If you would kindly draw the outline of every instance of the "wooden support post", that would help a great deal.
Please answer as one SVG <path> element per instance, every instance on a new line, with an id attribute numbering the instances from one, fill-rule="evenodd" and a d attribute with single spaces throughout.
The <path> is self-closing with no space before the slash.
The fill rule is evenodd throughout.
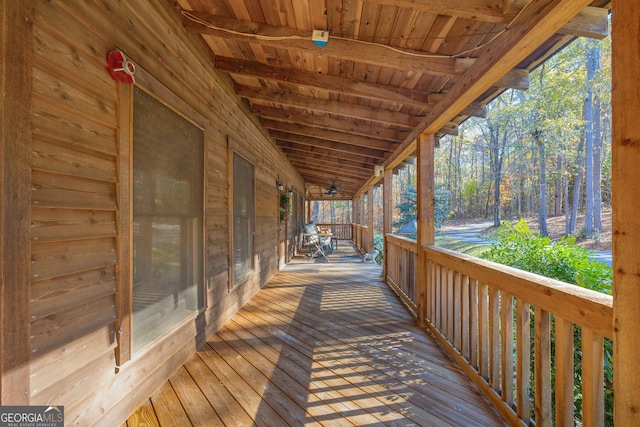
<path id="1" fill-rule="evenodd" d="M 392 185 L 393 172 L 392 169 L 385 169 L 384 173 L 383 184 L 383 237 L 384 235 L 383 279 L 386 283 L 389 265 L 388 264 L 388 248 L 386 235 L 392 233 L 393 196 Z"/>
<path id="2" fill-rule="evenodd" d="M 614 342 L 614 392 L 615 396 L 614 419 L 616 427 L 640 426 L 640 394 L 637 389 L 640 384 L 640 372 L 637 359 L 640 354 L 640 335 L 637 331 L 640 324 L 640 247 L 638 243 L 640 239 L 640 168 L 640 80 L 637 75 L 640 68 L 640 2 L 617 0 L 612 2 L 612 129 L 613 133 L 612 148 L 612 215 L 613 253 L 613 296 L 614 316 L 613 320 Z"/>
<path id="3" fill-rule="evenodd" d="M 0 3 L 0 90 L 3 99 L 0 105 L 0 222 L 2 241 L 0 248 L 0 345 L 2 351 L 0 357 L 0 405 L 28 405 L 30 401 L 30 379 L 29 362 L 31 357 L 30 346 L 30 242 L 31 178 L 32 101 L 32 79 L 33 1 L 4 1 Z"/>
<path id="4" fill-rule="evenodd" d="M 434 134 L 418 136 L 416 156 L 417 162 L 417 230 L 418 264 L 416 276 L 416 286 L 418 299 L 417 304 L 417 318 L 419 326 L 425 326 L 427 302 L 427 257 L 423 246 L 433 245 L 435 233 L 434 212 L 434 155 L 435 139 Z"/>
<path id="5" fill-rule="evenodd" d="M 367 208 L 368 212 L 367 217 L 367 226 L 369 231 L 368 238 L 365 248 L 367 253 L 372 253 L 374 249 L 374 217 L 373 219 L 374 211 L 374 199 L 373 195 L 374 191 L 374 187 L 370 186 L 367 192 L 368 196 L 367 201 L 368 201 Z"/>

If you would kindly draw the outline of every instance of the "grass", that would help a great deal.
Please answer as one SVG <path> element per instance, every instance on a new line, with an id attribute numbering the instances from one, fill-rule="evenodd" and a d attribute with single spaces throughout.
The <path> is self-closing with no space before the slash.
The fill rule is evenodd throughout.
<path id="1" fill-rule="evenodd" d="M 441 247 L 463 253 L 471 255 L 479 258 L 482 254 L 490 249 L 489 245 L 478 244 L 457 240 L 447 236 L 443 235 L 436 234 L 435 241 L 435 245 Z"/>

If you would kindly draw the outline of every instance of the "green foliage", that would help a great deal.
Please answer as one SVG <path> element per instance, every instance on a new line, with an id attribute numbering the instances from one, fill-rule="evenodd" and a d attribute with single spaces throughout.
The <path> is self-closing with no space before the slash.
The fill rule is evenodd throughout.
<path id="1" fill-rule="evenodd" d="M 394 227 L 401 227 L 417 218 L 417 195 L 415 186 L 412 185 L 403 192 L 403 198 L 404 202 L 396 205 L 395 208 L 399 211 L 399 215 L 397 219 L 393 222 Z"/>
<path id="2" fill-rule="evenodd" d="M 395 207 L 399 212 L 398 219 L 393 222 L 394 227 L 401 227 L 417 218 L 417 195 L 415 186 L 410 186 L 403 194 L 403 198 L 405 202 L 397 204 Z M 435 188 L 434 199 L 434 218 L 435 228 L 441 228 L 450 213 L 450 202 L 451 192 L 441 187 Z"/>
<path id="3" fill-rule="evenodd" d="M 543 237 L 532 232 L 525 220 L 521 219 L 518 223 L 504 222 L 490 238 L 492 247 L 480 257 L 482 258 L 604 293 L 611 294 L 612 286 L 612 269 L 604 263 L 590 259 L 589 251 L 575 245 L 575 238 L 565 238 L 552 243 L 548 237 Z M 611 339 L 604 339 L 605 426 L 613 426 L 613 345 Z M 575 419 L 582 422 L 582 396 L 581 392 L 582 376 L 582 336 L 580 327 L 575 327 L 574 332 L 574 391 Z M 552 363 L 552 382 L 555 382 L 555 364 Z M 552 348 L 555 347 L 555 334 L 551 334 Z M 533 373 L 533 358 L 531 368 Z M 531 337 L 535 336 L 531 330 Z"/>
<path id="4" fill-rule="evenodd" d="M 438 229 L 444 226 L 444 223 L 448 216 L 450 211 L 450 204 L 451 192 L 442 187 L 436 187 L 434 195 L 434 220 L 435 228 Z"/>
<path id="5" fill-rule="evenodd" d="M 503 222 L 496 232 L 489 237 L 492 244 L 491 249 L 484 254 L 483 258 L 506 265 L 604 293 L 611 294 L 612 274 L 612 269 L 602 262 L 591 259 L 589 251 L 575 244 L 575 237 L 566 237 L 552 243 L 548 237 L 540 236 L 531 231 L 525 220 L 521 219 L 518 223 Z"/>
<path id="6" fill-rule="evenodd" d="M 382 265 L 384 258 L 384 237 L 383 235 L 379 233 L 375 233 L 374 236 L 374 249 L 378 250 L 378 254 L 375 260 L 377 264 Z"/>

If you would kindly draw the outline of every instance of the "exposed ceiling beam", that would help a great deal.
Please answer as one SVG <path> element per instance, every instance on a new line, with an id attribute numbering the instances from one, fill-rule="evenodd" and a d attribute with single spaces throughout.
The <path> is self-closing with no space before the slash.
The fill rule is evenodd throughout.
<path id="1" fill-rule="evenodd" d="M 371 172 L 364 171 L 357 172 L 353 170 L 344 170 L 338 165 L 328 166 L 330 165 L 316 163 L 308 161 L 302 161 L 294 159 L 290 161 L 295 168 L 302 173 L 311 171 L 331 176 L 346 176 L 363 181 L 367 179 L 371 176 Z"/>
<path id="2" fill-rule="evenodd" d="M 352 162 L 345 158 L 340 158 L 336 157 L 332 158 L 328 158 L 323 156 L 311 155 L 307 153 L 288 151 L 283 148 L 283 151 L 288 159 L 292 161 L 307 162 L 311 162 L 322 166 L 326 165 L 340 168 L 347 172 L 351 170 L 358 171 L 365 171 L 368 177 L 375 166 L 356 162 Z"/>
<path id="3" fill-rule="evenodd" d="M 391 152 L 396 148 L 398 141 L 385 141 L 334 131 L 321 129 L 303 125 L 280 122 L 272 120 L 262 120 L 262 124 L 266 129 L 304 136 L 311 137 L 322 140 L 336 142 L 348 146 L 372 149 Z"/>
<path id="4" fill-rule="evenodd" d="M 299 108 L 303 108 L 356 119 L 362 119 L 412 130 L 415 126 L 424 116 L 414 116 L 405 113 L 343 102 L 316 98 L 279 91 L 260 91 L 245 86 L 237 88 L 236 94 L 253 102 L 274 103 Z M 486 118 L 486 107 L 479 103 L 472 103 L 461 112 L 462 115 Z M 435 105 L 441 98 L 443 94 L 431 94 L 428 99 L 429 105 Z"/>
<path id="5" fill-rule="evenodd" d="M 366 3 L 371 3 L 394 6 L 404 8 L 435 14 L 458 17 L 486 22 L 501 23 L 509 22 L 515 15 L 517 11 L 507 14 L 503 11 L 501 1 L 491 0 L 362 0 Z"/>
<path id="6" fill-rule="evenodd" d="M 425 52 L 394 47 L 392 49 L 385 45 L 358 41 L 353 39 L 331 37 L 325 47 L 313 44 L 310 31 L 305 31 L 224 17 L 198 12 L 184 12 L 183 26 L 189 31 L 221 38 L 259 44 L 280 49 L 293 49 L 318 56 L 330 56 L 339 60 L 348 60 L 410 72 L 451 77 L 458 77 L 464 72 L 465 66 L 461 64 L 462 59 L 430 54 Z M 520 82 L 522 77 L 517 75 L 512 76 L 507 73 L 502 81 L 498 81 L 495 85 L 513 88 L 512 82 Z M 188 16 L 195 17 L 196 21 Z"/>
<path id="7" fill-rule="evenodd" d="M 343 190 L 353 192 L 359 188 L 365 180 L 361 178 L 353 178 L 342 175 L 338 176 L 327 173 L 308 170 L 301 170 L 300 173 L 303 178 L 307 179 L 307 178 L 311 179 L 307 182 L 315 182 L 313 181 L 309 181 L 314 178 L 318 184 L 327 186 L 331 185 L 332 181 L 335 180 L 336 186 Z"/>
<path id="8" fill-rule="evenodd" d="M 501 23 L 508 23 L 512 21 L 528 2 L 524 0 L 505 0 L 503 8 L 495 6 L 501 2 L 490 0 L 362 0 L 366 3 L 373 3 L 392 6 L 426 12 L 432 14 L 447 15 L 486 22 Z M 605 9 L 594 7 L 585 7 L 570 21 L 561 26 L 557 32 L 567 35 L 588 37 L 598 39 L 605 38 L 608 34 L 607 16 L 609 12 Z"/>
<path id="9" fill-rule="evenodd" d="M 333 152 L 341 152 L 347 155 L 360 156 L 381 160 L 387 159 L 389 153 L 385 151 L 348 145 L 336 142 L 324 140 L 317 138 L 286 133 L 286 132 L 271 131 L 270 136 L 280 145 L 284 142 L 289 142 L 308 147 L 309 152 L 329 150 Z"/>
<path id="10" fill-rule="evenodd" d="M 234 74 L 275 81 L 287 84 L 299 85 L 355 96 L 400 104 L 406 104 L 421 107 L 429 106 L 429 93 L 388 85 L 377 84 L 370 82 L 290 69 L 282 67 L 275 67 L 252 61 L 216 56 L 215 61 L 216 69 Z"/>
<path id="11" fill-rule="evenodd" d="M 258 105 L 254 104 L 251 108 L 251 112 L 264 119 L 268 119 L 293 124 L 308 125 L 308 127 L 313 127 L 347 133 L 351 135 L 358 135 L 370 138 L 382 140 L 386 142 L 390 141 L 401 142 L 408 132 L 402 132 L 385 127 L 354 123 L 353 119 L 338 119 L 329 117 L 325 115 L 312 115 L 299 110 L 277 108 Z"/>
<path id="12" fill-rule="evenodd" d="M 332 158 L 338 158 L 351 161 L 374 165 L 380 164 L 382 159 L 350 151 L 346 152 L 341 150 L 335 150 L 330 148 L 317 146 L 312 146 L 290 141 L 277 139 L 276 142 L 278 146 L 282 149 L 285 154 L 292 153 L 296 154 L 301 153 L 308 156 L 318 155 L 324 157 L 328 156 Z M 294 138 L 305 138 L 293 135 Z"/>
<path id="13" fill-rule="evenodd" d="M 303 108 L 325 112 L 330 114 L 358 119 L 364 119 L 388 125 L 400 126 L 409 130 L 413 129 L 412 120 L 414 116 L 404 113 L 352 104 L 339 101 L 328 100 L 274 91 L 260 91 L 245 87 L 240 87 L 235 91 L 239 96 L 254 101 L 273 103 L 299 108 Z"/>

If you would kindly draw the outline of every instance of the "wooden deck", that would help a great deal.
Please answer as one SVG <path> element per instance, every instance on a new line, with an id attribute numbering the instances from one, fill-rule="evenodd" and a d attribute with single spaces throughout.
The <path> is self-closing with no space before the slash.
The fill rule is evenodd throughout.
<path id="1" fill-rule="evenodd" d="M 390 425 L 395 426 L 490 426 L 505 425 L 502 420 L 455 365 L 424 331 L 416 327 L 414 319 L 391 290 L 380 281 L 380 268 L 373 264 L 361 262 L 348 243 L 341 242 L 339 250 L 330 256 L 330 260 L 297 258 L 281 272 L 176 373 L 127 421 L 126 426 L 154 425 L 165 426 L 352 426 Z"/>

